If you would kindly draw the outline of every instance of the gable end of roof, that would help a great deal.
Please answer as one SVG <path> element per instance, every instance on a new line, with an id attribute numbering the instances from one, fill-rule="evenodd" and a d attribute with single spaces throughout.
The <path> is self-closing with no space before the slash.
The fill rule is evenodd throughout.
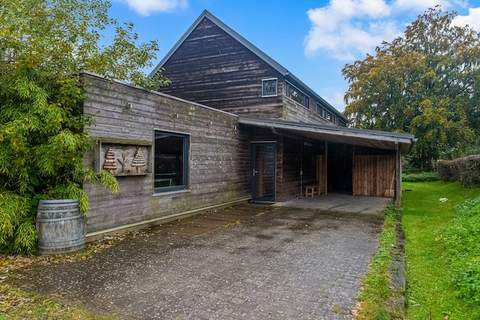
<path id="1" fill-rule="evenodd" d="M 207 10 L 204 10 L 200 16 L 195 21 L 187 30 L 152 71 L 149 76 L 152 77 L 160 70 L 188 37 L 198 26 L 204 19 L 208 19 L 219 27 L 253 53 L 285 77 L 294 81 L 323 105 L 328 108 L 348 123 L 348 119 L 334 107 L 298 78 L 277 62 L 237 32 L 228 26 L 222 21 Z"/>

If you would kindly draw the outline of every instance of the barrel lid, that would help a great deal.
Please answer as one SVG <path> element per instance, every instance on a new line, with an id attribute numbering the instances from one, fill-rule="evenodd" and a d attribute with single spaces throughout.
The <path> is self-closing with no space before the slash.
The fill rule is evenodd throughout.
<path id="1" fill-rule="evenodd" d="M 40 200 L 39 204 L 45 204 L 43 205 L 54 204 L 63 204 L 78 203 L 78 200 L 74 199 L 59 199 L 55 200 Z"/>

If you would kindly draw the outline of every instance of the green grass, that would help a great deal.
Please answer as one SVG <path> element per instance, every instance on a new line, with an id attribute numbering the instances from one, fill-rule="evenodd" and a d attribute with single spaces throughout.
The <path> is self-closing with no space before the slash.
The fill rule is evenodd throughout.
<path id="1" fill-rule="evenodd" d="M 83 261 L 92 258 L 98 253 L 111 247 L 123 239 L 127 235 L 108 237 L 96 242 L 88 244 L 84 250 L 69 254 L 45 256 L 8 256 L 0 255 L 0 320 L 21 319 L 61 319 L 69 320 L 118 319 L 116 315 L 98 315 L 87 311 L 79 307 L 71 306 L 52 298 L 37 294 L 26 292 L 10 284 L 5 284 L 1 282 L 2 277 L 12 274 L 22 268 L 60 264 L 66 264 L 77 261 Z"/>
<path id="2" fill-rule="evenodd" d="M 65 305 L 51 299 L 35 294 L 25 292 L 8 285 L 0 284 L 0 320 L 15 319 L 50 319 L 81 320 L 96 320 L 105 319 L 103 320 L 118 319 L 113 316 L 102 316 L 93 314 L 79 308 Z"/>
<path id="3" fill-rule="evenodd" d="M 474 313 L 479 320 L 480 318 L 480 196 L 474 199 L 465 202 L 456 207 L 456 214 L 452 223 L 440 233 L 439 240 L 445 244 L 445 248 L 451 267 L 453 275 L 453 282 L 458 296 L 471 305 L 471 313 Z"/>
<path id="4" fill-rule="evenodd" d="M 379 246 L 377 252 L 371 262 L 368 273 L 362 281 L 362 288 L 359 297 L 359 305 L 355 318 L 359 320 L 386 319 L 395 319 L 400 318 L 400 313 L 390 301 L 396 294 L 391 287 L 390 274 L 389 270 L 392 260 L 392 250 L 396 242 L 396 224 L 398 220 L 397 211 L 392 205 L 385 210 L 385 218 L 382 232 L 379 239 Z"/>
<path id="5" fill-rule="evenodd" d="M 465 201 L 480 196 L 480 188 L 465 188 L 456 183 L 436 182 L 404 183 L 404 189 L 410 190 L 404 193 L 403 200 L 404 211 L 402 220 L 405 231 L 406 239 L 405 245 L 407 266 L 407 319 L 447 319 L 460 319 L 464 320 L 477 319 L 470 305 L 463 299 L 459 298 L 455 288 L 453 280 L 455 276 L 450 260 L 448 244 L 442 237 L 442 233 L 454 223 L 455 213 L 455 207 Z M 448 198 L 447 202 L 441 202 L 439 198 Z"/>

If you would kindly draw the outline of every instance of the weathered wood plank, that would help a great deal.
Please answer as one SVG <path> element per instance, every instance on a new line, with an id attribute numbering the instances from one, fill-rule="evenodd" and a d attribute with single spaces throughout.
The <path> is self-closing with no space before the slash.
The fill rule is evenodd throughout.
<path id="1" fill-rule="evenodd" d="M 239 125 L 235 116 L 174 98 L 149 92 L 123 84 L 108 81 L 92 75 L 84 75 L 86 98 L 84 105 L 84 113 L 93 118 L 94 123 L 86 129 L 94 137 L 112 141 L 127 142 L 138 141 L 142 144 L 154 144 L 154 130 L 181 132 L 190 134 L 189 184 L 187 192 L 154 195 L 152 172 L 140 177 L 118 177 L 120 188 L 119 194 L 112 194 L 100 186 L 85 184 L 84 188 L 90 197 L 90 208 L 88 213 L 87 230 L 91 232 L 161 216 L 165 216 L 184 211 L 222 203 L 247 197 L 249 196 L 248 182 L 249 158 L 248 144 L 249 138 L 239 130 Z M 94 167 L 95 158 L 92 151 L 84 157 L 86 165 Z M 131 103 L 131 109 L 126 108 L 127 103 Z"/>

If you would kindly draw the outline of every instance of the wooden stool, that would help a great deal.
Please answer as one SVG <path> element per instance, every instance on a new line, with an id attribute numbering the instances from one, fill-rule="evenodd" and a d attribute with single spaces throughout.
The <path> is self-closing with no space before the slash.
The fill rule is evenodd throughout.
<path id="1" fill-rule="evenodd" d="M 318 194 L 318 186 L 316 185 L 308 185 L 310 186 L 305 186 L 305 197 L 313 197 Z"/>

